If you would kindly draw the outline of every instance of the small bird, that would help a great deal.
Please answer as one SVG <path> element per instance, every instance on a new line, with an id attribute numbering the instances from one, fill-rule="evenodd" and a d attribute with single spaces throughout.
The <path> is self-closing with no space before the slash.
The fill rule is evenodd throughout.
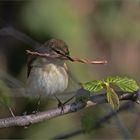
<path id="1" fill-rule="evenodd" d="M 65 59 L 55 58 L 49 58 L 37 56 L 30 55 L 29 58 L 27 66 L 28 67 L 27 74 L 28 79 L 27 80 L 27 93 L 32 96 L 49 96 L 56 95 L 63 92 L 67 87 L 68 85 L 68 70 Z M 67 45 L 64 41 L 57 39 L 51 39 L 48 41 L 44 43 L 46 44 L 44 44 L 35 50 L 36 51 L 40 53 L 46 53 L 50 55 L 58 55 L 58 54 L 66 57 L 69 58 L 69 50 Z"/>

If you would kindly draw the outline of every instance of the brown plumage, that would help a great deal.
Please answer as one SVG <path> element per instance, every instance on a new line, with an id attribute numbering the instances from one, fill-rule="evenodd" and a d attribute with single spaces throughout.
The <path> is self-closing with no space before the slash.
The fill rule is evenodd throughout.
<path id="1" fill-rule="evenodd" d="M 69 52 L 67 44 L 62 40 L 58 39 L 50 39 L 49 41 L 45 42 L 42 46 L 38 47 L 35 51 L 39 52 L 40 53 L 46 53 L 54 55 L 55 54 L 59 54 L 63 56 L 69 57 Z M 35 60 L 36 60 L 37 56 L 30 55 L 28 59 L 27 66 L 27 77 L 28 77 L 32 68 L 32 65 Z"/>
<path id="2" fill-rule="evenodd" d="M 27 66 L 28 66 L 27 75 L 28 76 L 27 83 L 27 93 L 34 96 L 41 95 L 46 96 L 53 95 L 58 93 L 62 93 L 67 87 L 68 85 L 68 78 L 67 67 L 65 61 L 65 60 L 58 58 L 49 58 L 38 56 L 34 56 L 30 55 L 29 58 Z M 69 52 L 68 47 L 64 41 L 57 39 L 52 39 L 46 42 L 46 43 L 35 50 L 36 51 L 40 53 L 47 53 L 51 55 L 57 55 L 69 57 Z"/>

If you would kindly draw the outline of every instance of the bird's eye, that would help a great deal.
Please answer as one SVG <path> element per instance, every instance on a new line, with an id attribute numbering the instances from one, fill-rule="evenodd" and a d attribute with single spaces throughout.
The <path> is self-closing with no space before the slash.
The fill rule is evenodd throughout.
<path id="1" fill-rule="evenodd" d="M 66 53 L 67 57 L 68 56 L 70 55 L 68 50 Z"/>
<path id="2" fill-rule="evenodd" d="M 55 49 L 55 52 L 59 53 L 57 54 L 61 54 L 63 53 L 59 50 Z"/>

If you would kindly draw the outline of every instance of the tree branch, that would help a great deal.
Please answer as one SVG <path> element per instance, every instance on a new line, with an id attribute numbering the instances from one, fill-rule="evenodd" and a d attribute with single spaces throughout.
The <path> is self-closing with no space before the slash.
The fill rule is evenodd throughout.
<path id="1" fill-rule="evenodd" d="M 63 111 L 62 108 L 57 108 L 49 110 L 50 111 L 39 112 L 35 114 L 20 116 L 11 117 L 7 118 L 0 119 L 0 128 L 6 128 L 14 126 L 28 126 L 28 125 L 37 123 L 54 118 L 60 116 L 74 112 L 78 111 L 78 110 L 86 108 L 90 106 L 97 106 L 95 105 L 100 104 L 107 103 L 106 97 L 106 93 L 102 93 L 102 94 L 91 96 L 89 100 L 86 102 L 81 101 L 77 102 L 76 102 L 69 104 L 63 106 Z M 128 93 L 118 92 L 119 99 L 122 100 L 130 100 L 136 102 L 138 101 L 139 91 L 135 93 Z M 88 92 L 82 88 L 77 91 L 77 94 L 86 93 Z"/>

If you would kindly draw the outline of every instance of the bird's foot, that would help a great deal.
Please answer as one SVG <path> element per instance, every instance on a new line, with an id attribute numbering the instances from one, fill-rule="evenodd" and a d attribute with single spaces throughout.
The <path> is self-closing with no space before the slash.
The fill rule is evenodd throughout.
<path id="1" fill-rule="evenodd" d="M 54 95 L 56 99 L 58 102 L 58 108 L 61 108 L 61 113 L 64 113 L 64 107 L 65 103 L 62 103 L 59 98 L 55 95 Z"/>

